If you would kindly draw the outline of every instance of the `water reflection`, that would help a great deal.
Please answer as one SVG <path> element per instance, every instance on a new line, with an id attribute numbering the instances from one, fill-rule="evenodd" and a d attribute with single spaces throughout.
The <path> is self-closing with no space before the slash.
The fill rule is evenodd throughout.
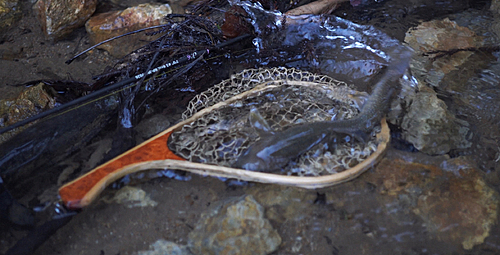
<path id="1" fill-rule="evenodd" d="M 265 11 L 257 4 L 237 1 L 250 15 L 250 20 L 258 36 L 254 41 L 259 52 L 267 49 L 294 48 L 299 48 L 306 43 L 311 52 L 313 61 L 296 65 L 300 68 L 311 70 L 311 63 L 321 73 L 325 74 L 350 83 L 365 83 L 384 66 L 400 57 L 398 56 L 389 56 L 387 52 L 391 52 L 396 48 L 400 48 L 400 52 L 404 51 L 399 41 L 390 37 L 386 34 L 371 26 L 360 25 L 338 17 L 306 15 L 295 17 L 288 17 L 280 13 Z"/>

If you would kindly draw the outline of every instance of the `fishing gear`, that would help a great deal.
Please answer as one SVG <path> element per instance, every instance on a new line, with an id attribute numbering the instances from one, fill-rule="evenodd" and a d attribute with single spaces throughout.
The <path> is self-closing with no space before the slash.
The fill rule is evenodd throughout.
<path id="1" fill-rule="evenodd" d="M 110 38 L 94 45 L 74 56 L 70 59 L 65 62 L 66 64 L 70 64 L 71 63 L 76 59 L 82 55 L 86 53 L 99 46 L 114 40 L 117 39 L 130 35 L 157 28 L 161 28 L 165 26 L 163 25 L 156 25 L 158 26 L 153 26 L 137 30 L 120 35 Z"/>
<path id="2" fill-rule="evenodd" d="M 111 91 L 128 84 L 135 82 L 144 77 L 165 69 L 193 60 L 205 53 L 209 53 L 210 49 L 205 49 L 203 50 L 195 51 L 180 58 L 154 68 L 144 73 L 139 74 L 111 85 L 79 98 L 55 108 L 48 110 L 36 115 L 15 123 L 0 130 L 0 134 L 2 134 L 9 131 L 50 115 L 55 113 L 62 112 L 65 110 L 74 107 L 91 99 L 105 95 Z M 250 37 L 250 34 L 245 34 L 215 45 L 214 48 L 219 49 L 230 45 Z"/>

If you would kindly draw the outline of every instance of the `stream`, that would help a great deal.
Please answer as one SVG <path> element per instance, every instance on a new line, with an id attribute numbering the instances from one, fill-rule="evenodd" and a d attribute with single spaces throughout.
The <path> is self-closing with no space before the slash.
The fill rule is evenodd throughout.
<path id="1" fill-rule="evenodd" d="M 211 51 L 180 69 L 178 76 L 156 77 L 156 83 L 147 81 L 139 91 L 132 87 L 92 100 L 87 104 L 28 127 L 17 136 L 0 144 L 0 176 L 12 197 L 31 211 L 34 223 L 23 226 L 2 220 L 0 224 L 0 253 L 5 253 L 20 241 L 35 242 L 24 237 L 52 219 L 55 214 L 68 211 L 59 204 L 58 188 L 179 122 L 190 100 L 199 93 L 245 69 L 282 66 L 330 76 L 346 83 L 356 90 L 369 92 L 386 67 L 399 58 L 392 49 L 412 49 L 410 68 L 401 79 L 402 85 L 387 117 L 391 131 L 391 143 L 378 164 L 354 180 L 330 187 L 313 190 L 252 182 L 242 182 L 170 170 L 148 171 L 127 176 L 109 185 L 93 203 L 45 234 L 46 241 L 36 245 L 36 250 L 9 254 L 333 254 L 500 254 L 499 199 L 500 181 L 500 9 L 496 1 L 472 1 L 390 0 L 369 2 L 355 6 L 346 1 L 328 16 L 307 15 L 287 22 L 281 12 L 265 10 L 260 4 L 234 0 L 230 2 L 245 11 L 247 26 L 255 31 L 251 38 L 222 49 Z M 27 2 L 17 26 L 0 32 L 0 99 L 14 98 L 25 86 L 12 86 L 36 80 L 67 80 L 92 83 L 92 77 L 106 72 L 106 67 L 124 66 L 140 58 L 117 59 L 102 50 L 95 50 L 67 66 L 64 62 L 91 45 L 84 28 L 75 29 L 65 40 L 51 41 L 45 38 Z M 137 68 L 122 72 L 112 80 L 118 82 L 144 69 Z M 213 19 L 220 21 L 223 17 L 217 6 Z M 225 218 L 224 211 L 234 212 L 236 218 Z M 171 2 L 175 10 L 183 10 L 179 2 Z M 225 235 L 243 236 L 233 240 Z"/>

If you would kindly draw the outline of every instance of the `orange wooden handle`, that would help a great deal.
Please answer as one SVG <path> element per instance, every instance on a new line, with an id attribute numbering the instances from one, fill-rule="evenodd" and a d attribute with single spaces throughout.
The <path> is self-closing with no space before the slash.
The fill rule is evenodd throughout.
<path id="1" fill-rule="evenodd" d="M 169 137 L 172 131 L 160 134 L 152 138 L 138 146 L 133 148 L 110 161 L 94 169 L 86 174 L 71 182 L 66 184 L 59 189 L 59 194 L 66 207 L 70 209 L 77 209 L 85 207 L 93 201 L 107 185 L 129 173 L 125 170 L 126 166 L 142 162 L 167 159 L 186 160 L 176 155 L 168 148 L 167 143 Z"/>

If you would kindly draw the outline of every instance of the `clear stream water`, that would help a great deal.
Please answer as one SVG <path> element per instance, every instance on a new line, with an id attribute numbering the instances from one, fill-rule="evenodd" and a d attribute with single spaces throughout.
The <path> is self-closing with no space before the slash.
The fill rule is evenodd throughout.
<path id="1" fill-rule="evenodd" d="M 266 209 L 266 215 L 282 237 L 280 249 L 272 254 L 500 254 L 500 228 L 496 224 L 483 243 L 468 251 L 463 249 L 460 238 L 453 238 L 456 225 L 452 224 L 441 233 L 433 232 L 430 220 L 415 212 L 418 197 L 428 185 L 438 190 L 451 189 L 447 177 L 440 179 L 429 174 L 434 168 L 421 166 L 426 170 L 421 174 L 430 180 L 423 186 L 410 186 L 404 182 L 397 184 L 409 191 L 390 196 L 383 191 L 387 184 L 376 177 L 377 172 L 387 174 L 384 167 L 378 167 L 354 181 L 330 188 L 313 191 L 258 184 L 231 185 L 217 179 L 177 173 L 177 179 L 161 178 L 133 180 L 129 184 L 143 189 L 159 204 L 155 207 L 129 208 L 115 203 L 97 202 L 77 215 L 39 248 L 36 254 L 129 254 L 145 249 L 160 238 L 186 244 L 187 235 L 196 224 L 200 214 L 207 211 L 210 204 L 244 194 L 252 194 Z M 499 41 L 496 32 L 484 28 L 485 21 L 497 24 L 497 18 L 488 11 L 489 1 L 395 1 L 388 0 L 354 8 L 348 4 L 343 5 L 329 17 L 306 17 L 300 25 L 291 26 L 285 32 L 278 29 L 280 19 L 260 16 L 280 14 L 267 13 L 244 3 L 244 8 L 255 14 L 254 25 L 263 31 L 252 43 L 256 49 L 233 55 L 232 59 L 212 62 L 214 73 L 230 64 L 220 75 L 251 67 L 284 65 L 326 74 L 353 84 L 360 90 L 367 90 L 377 73 L 396 56 L 388 56 L 388 49 L 399 46 L 407 29 L 424 21 L 448 17 L 484 36 L 488 46 L 497 47 Z M 117 107 L 117 97 L 110 97 L 38 124 L 37 128 L 28 130 L 24 138 L 0 147 L 0 171 L 16 198 L 32 207 L 57 200 L 58 179 L 72 179 L 119 154 L 158 131 L 178 121 L 184 105 L 196 89 L 187 84 L 175 98 L 162 95 L 148 102 L 143 125 L 140 121 L 134 131 L 125 134 L 112 114 Z M 448 162 L 449 157 L 466 156 L 477 164 L 488 185 L 498 192 L 500 188 L 500 105 L 500 66 L 497 51 L 478 51 L 476 57 L 459 68 L 470 71 L 467 76 L 455 75 L 449 76 L 435 89 L 451 111 L 459 118 L 469 122 L 474 144 L 470 149 L 452 151 L 449 155 L 432 157 L 417 152 L 409 145 L 401 141 L 388 152 L 387 158 L 394 163 L 400 160 L 449 169 L 461 168 Z M 2 242 L 10 246 L 27 231 L 2 227 Z M 122 184 L 117 182 L 103 193 L 102 197 L 111 197 Z M 37 213 L 37 219 L 42 223 L 50 212 Z M 156 131 L 141 131 L 144 126 L 159 127 Z M 384 161 L 391 171 L 397 171 L 397 166 Z M 156 122 L 145 122 L 157 115 L 162 115 Z M 223 78 L 215 75 L 214 82 Z M 396 127 L 394 140 L 398 141 Z"/>

